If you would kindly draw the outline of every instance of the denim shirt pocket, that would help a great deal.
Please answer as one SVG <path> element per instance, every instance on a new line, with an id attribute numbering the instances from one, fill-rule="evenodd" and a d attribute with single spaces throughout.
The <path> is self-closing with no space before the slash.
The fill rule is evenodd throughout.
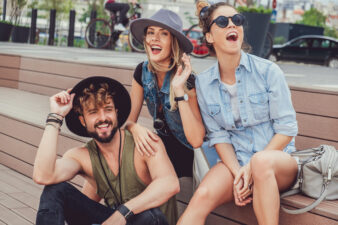
<path id="1" fill-rule="evenodd" d="M 255 118 L 255 119 L 260 121 L 263 120 L 265 121 L 268 120 L 269 116 L 269 111 L 268 94 L 265 92 L 260 92 L 262 93 L 252 94 L 249 97 L 250 104 Z"/>

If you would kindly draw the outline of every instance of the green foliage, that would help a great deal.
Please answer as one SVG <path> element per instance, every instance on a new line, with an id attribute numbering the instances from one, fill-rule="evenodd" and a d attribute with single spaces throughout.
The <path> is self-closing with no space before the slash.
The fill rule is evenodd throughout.
<path id="1" fill-rule="evenodd" d="M 257 7 L 253 6 L 248 7 L 244 6 L 238 6 L 237 9 L 237 11 L 241 13 L 244 12 L 258 13 L 267 14 L 271 14 L 272 12 L 272 10 L 271 9 L 267 9 L 262 6 Z"/>
<path id="2" fill-rule="evenodd" d="M 12 25 L 12 23 L 10 21 L 0 20 L 0 23 L 8 24 Z"/>
<path id="3" fill-rule="evenodd" d="M 10 20 L 11 22 L 16 25 L 19 24 L 21 17 L 22 9 L 26 6 L 27 2 L 27 0 L 10 0 L 10 6 L 12 10 L 11 9 Z"/>
<path id="4" fill-rule="evenodd" d="M 106 12 L 104 8 L 104 0 L 88 0 L 87 3 L 87 9 L 83 9 L 84 12 L 83 12 L 81 17 L 77 20 L 80 22 L 85 23 L 89 22 L 89 20 L 91 13 L 92 10 L 96 11 L 97 15 L 97 18 L 102 18 L 108 20 L 110 19 L 109 15 Z"/>
<path id="5" fill-rule="evenodd" d="M 311 9 L 305 12 L 302 16 L 302 20 L 296 22 L 299 24 L 309 25 L 310 26 L 325 27 L 326 16 L 321 13 L 321 12 L 314 8 Z"/>
<path id="6" fill-rule="evenodd" d="M 334 28 L 330 28 L 332 27 L 325 26 L 324 31 L 324 35 L 327 36 L 332 37 L 337 39 L 338 37 L 338 31 Z"/>
<path id="7" fill-rule="evenodd" d="M 284 44 L 286 42 L 286 38 L 282 36 L 277 36 L 279 37 L 275 37 L 273 43 L 276 44 Z"/>
<path id="8" fill-rule="evenodd" d="M 189 22 L 190 26 L 194 24 L 198 23 L 197 18 L 196 16 L 193 16 L 189 13 L 191 12 L 184 12 L 185 18 L 188 22 Z"/>
<path id="9" fill-rule="evenodd" d="M 34 0 L 26 7 L 33 9 L 34 9 L 38 8 L 38 4 L 39 4 L 38 0 Z"/>

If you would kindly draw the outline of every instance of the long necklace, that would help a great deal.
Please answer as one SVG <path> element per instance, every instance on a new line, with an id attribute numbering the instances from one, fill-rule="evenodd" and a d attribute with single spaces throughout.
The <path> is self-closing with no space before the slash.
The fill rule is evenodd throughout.
<path id="1" fill-rule="evenodd" d="M 97 153 L 100 163 L 102 170 L 107 181 L 107 183 L 113 194 L 116 202 L 118 203 L 118 205 L 122 204 L 122 195 L 121 184 L 120 167 L 121 148 L 121 140 L 122 142 L 120 127 L 119 129 L 120 141 L 119 146 L 118 163 L 118 177 L 119 181 L 120 195 L 120 199 L 118 198 L 118 194 L 116 192 L 112 187 L 102 163 L 102 160 L 99 151 L 97 151 Z"/>

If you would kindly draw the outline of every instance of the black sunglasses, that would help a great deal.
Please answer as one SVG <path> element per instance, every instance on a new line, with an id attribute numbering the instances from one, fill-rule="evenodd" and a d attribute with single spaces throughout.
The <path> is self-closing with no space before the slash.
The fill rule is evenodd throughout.
<path id="1" fill-rule="evenodd" d="M 213 20 L 209 26 L 209 31 L 211 27 L 215 22 L 218 26 L 218 27 L 223 28 L 227 27 L 229 23 L 229 17 L 232 20 L 233 24 L 237 26 L 241 26 L 243 25 L 245 21 L 245 17 L 241 14 L 236 14 L 230 17 L 220 16 Z"/>

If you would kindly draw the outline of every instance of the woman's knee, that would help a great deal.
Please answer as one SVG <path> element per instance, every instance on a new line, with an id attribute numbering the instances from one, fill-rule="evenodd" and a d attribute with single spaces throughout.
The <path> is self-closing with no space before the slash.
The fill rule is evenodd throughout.
<path id="1" fill-rule="evenodd" d="M 265 180 L 269 177 L 274 175 L 273 164 L 274 159 L 272 154 L 270 153 L 272 152 L 266 152 L 262 151 L 255 154 L 254 155 L 251 159 L 250 162 L 252 174 L 252 176 L 254 180 Z"/>

